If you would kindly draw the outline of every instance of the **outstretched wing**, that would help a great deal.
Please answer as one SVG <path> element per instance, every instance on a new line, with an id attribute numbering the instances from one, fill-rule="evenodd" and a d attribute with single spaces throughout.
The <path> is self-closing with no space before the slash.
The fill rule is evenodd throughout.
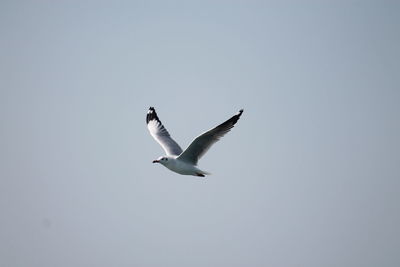
<path id="1" fill-rule="evenodd" d="M 235 115 L 223 123 L 212 129 L 206 132 L 195 138 L 185 151 L 177 158 L 181 160 L 187 162 L 191 164 L 197 165 L 198 160 L 206 153 L 211 146 L 232 129 L 240 117 L 243 112 L 243 108 Z"/>
<path id="2" fill-rule="evenodd" d="M 173 140 L 168 132 L 159 119 L 155 110 L 154 107 L 150 107 L 147 114 L 146 119 L 147 126 L 150 133 L 153 137 L 162 147 L 165 151 L 167 155 L 174 155 L 176 156 L 182 153 L 182 150 L 180 146 Z"/>

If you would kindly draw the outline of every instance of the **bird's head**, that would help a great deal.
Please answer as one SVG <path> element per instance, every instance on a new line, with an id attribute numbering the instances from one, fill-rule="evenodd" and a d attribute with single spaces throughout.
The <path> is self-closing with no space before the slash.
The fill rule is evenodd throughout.
<path id="1" fill-rule="evenodd" d="M 153 160 L 153 163 L 159 163 L 163 165 L 169 164 L 168 163 L 169 158 L 164 156 L 160 156 L 162 157 L 157 158 L 159 159 Z"/>

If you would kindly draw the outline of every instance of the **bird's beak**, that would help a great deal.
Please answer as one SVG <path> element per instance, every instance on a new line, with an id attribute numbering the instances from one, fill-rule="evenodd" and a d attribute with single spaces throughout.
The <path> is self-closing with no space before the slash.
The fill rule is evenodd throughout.
<path id="1" fill-rule="evenodd" d="M 159 160 L 153 160 L 152 163 L 159 163 Z"/>

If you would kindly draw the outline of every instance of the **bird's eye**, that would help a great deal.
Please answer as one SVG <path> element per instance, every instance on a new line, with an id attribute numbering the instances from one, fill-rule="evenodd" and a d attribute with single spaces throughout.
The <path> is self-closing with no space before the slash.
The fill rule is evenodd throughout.
<path id="1" fill-rule="evenodd" d="M 165 158 L 166 161 L 169 161 L 167 160 L 169 159 Z"/>

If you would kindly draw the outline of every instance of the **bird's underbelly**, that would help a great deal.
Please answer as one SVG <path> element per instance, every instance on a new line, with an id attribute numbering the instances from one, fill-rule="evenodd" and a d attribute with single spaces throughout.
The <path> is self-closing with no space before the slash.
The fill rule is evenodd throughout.
<path id="1" fill-rule="evenodd" d="M 182 162 L 175 162 L 177 163 L 166 166 L 170 170 L 180 174 L 187 175 L 192 175 L 197 173 L 198 171 L 199 173 L 199 169 L 198 169 L 192 165 L 186 164 Z"/>

